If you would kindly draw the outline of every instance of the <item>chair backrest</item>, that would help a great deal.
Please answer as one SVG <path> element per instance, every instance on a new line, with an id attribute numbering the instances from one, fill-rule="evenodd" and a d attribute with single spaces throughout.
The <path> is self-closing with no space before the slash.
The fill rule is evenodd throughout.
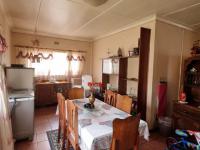
<path id="1" fill-rule="evenodd" d="M 128 97 L 130 96 L 117 94 L 117 98 L 116 107 L 117 108 L 130 114 L 131 113 L 132 105 L 132 98 Z"/>
<path id="2" fill-rule="evenodd" d="M 69 138 L 68 138 L 74 149 L 76 149 L 76 148 L 78 144 L 78 109 L 73 102 L 74 101 L 68 100 L 67 103 L 67 108 L 68 124 L 68 129 L 67 133 Z M 70 136 L 72 137 L 69 137 Z"/>
<path id="3" fill-rule="evenodd" d="M 65 103 L 65 99 L 63 95 L 61 94 L 63 93 L 57 93 L 57 97 L 59 110 L 59 122 L 63 123 L 63 127 L 64 125 L 65 122 L 66 124 L 66 114 Z"/>
<path id="4" fill-rule="evenodd" d="M 71 100 L 75 99 L 79 99 L 84 98 L 84 89 L 82 88 L 72 88 L 68 90 L 68 98 Z"/>
<path id="5" fill-rule="evenodd" d="M 115 119 L 113 122 L 113 134 L 111 146 L 110 150 L 133 150 L 137 149 L 139 142 L 139 134 L 138 130 L 140 119 L 140 114 L 139 114 L 135 117 L 131 116 L 125 119 Z"/>
<path id="6" fill-rule="evenodd" d="M 110 90 L 106 90 L 105 93 L 105 95 L 104 102 L 110 105 L 115 107 L 116 105 L 116 93 Z"/>

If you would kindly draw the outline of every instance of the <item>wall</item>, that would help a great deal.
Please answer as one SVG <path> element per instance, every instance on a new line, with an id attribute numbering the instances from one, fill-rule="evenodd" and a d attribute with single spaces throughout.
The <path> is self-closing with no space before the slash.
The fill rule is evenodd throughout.
<path id="1" fill-rule="evenodd" d="M 81 50 L 86 51 L 86 60 L 85 64 L 84 73 L 91 74 L 92 70 L 91 72 L 92 67 L 91 66 L 92 46 L 91 42 L 87 41 L 70 40 L 66 39 L 55 38 L 42 36 L 37 36 L 37 38 L 40 42 L 40 47 L 56 49 L 73 50 Z M 33 46 L 33 44 L 32 42 L 35 38 L 35 36 L 30 34 L 16 33 L 12 32 L 11 37 L 12 35 L 12 63 L 15 63 L 16 57 L 15 49 L 14 45 L 20 45 L 29 46 Z M 54 44 L 55 41 L 60 43 L 58 45 Z"/>
<path id="2" fill-rule="evenodd" d="M 193 41 L 197 39 L 197 33 L 172 25 L 159 21 L 157 21 L 156 24 L 155 46 L 157 53 L 155 57 L 155 64 L 154 77 L 154 81 L 155 89 L 161 79 L 167 81 L 168 85 L 167 90 L 167 115 L 171 115 L 173 107 L 173 101 L 178 99 L 178 94 L 183 82 L 182 79 L 182 69 L 184 64 L 184 60 L 189 57 L 190 57 L 190 50 L 192 47 Z M 155 95 L 152 102 L 156 103 L 156 100 Z M 156 93 L 152 94 L 156 95 Z M 153 104 L 154 106 L 157 104 Z M 154 114 L 157 112 L 153 112 Z"/>
<path id="3" fill-rule="evenodd" d="M 143 27 L 150 28 L 151 30 L 150 50 L 149 59 L 148 81 L 147 105 L 147 119 L 150 129 L 153 124 L 151 121 L 153 116 L 152 115 L 152 103 L 151 99 L 152 95 L 153 77 L 154 54 L 155 53 L 154 49 L 155 29 L 155 21 L 151 21 L 128 29 L 109 36 L 99 39 L 95 40 L 93 44 L 93 76 L 95 81 L 101 81 L 102 75 L 102 58 L 105 58 L 109 56 L 116 55 L 117 55 L 117 51 L 119 47 L 122 48 L 123 52 L 123 56 L 128 56 L 128 51 L 133 49 L 133 47 L 137 47 L 138 45 L 138 39 L 140 35 L 140 28 Z M 108 50 L 110 54 L 108 56 Z M 129 84 L 128 83 L 129 88 L 131 85 Z"/>

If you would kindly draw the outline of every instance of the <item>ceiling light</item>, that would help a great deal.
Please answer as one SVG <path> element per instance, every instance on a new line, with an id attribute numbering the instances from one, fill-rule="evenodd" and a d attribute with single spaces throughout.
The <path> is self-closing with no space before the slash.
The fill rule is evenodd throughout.
<path id="1" fill-rule="evenodd" d="M 98 6 L 102 5 L 108 1 L 109 0 L 83 0 L 90 5 L 97 7 Z"/>

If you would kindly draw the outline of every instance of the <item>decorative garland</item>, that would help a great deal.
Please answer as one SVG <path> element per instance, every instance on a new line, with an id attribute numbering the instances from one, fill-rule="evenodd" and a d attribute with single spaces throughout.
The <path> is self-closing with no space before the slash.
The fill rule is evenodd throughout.
<path id="1" fill-rule="evenodd" d="M 32 59 L 41 58 L 46 60 L 49 59 L 53 59 L 53 55 L 51 54 L 50 54 L 46 57 L 41 53 L 39 53 L 35 55 L 34 56 L 32 52 L 29 53 L 28 51 L 24 56 L 23 53 L 24 52 L 20 51 L 19 52 L 16 57 L 17 58 L 22 58 L 26 59 L 24 58 Z"/>
<path id="2" fill-rule="evenodd" d="M 49 54 L 46 58 L 42 53 L 38 53 L 38 57 L 41 57 L 46 60 L 49 59 L 53 59 L 53 55 L 51 54 Z"/>
<path id="3" fill-rule="evenodd" d="M 3 38 L 3 37 L 0 33 L 0 52 L 5 52 L 7 48 L 7 44 L 5 38 Z"/>
<path id="4" fill-rule="evenodd" d="M 67 59 L 70 61 L 74 60 L 75 61 L 85 61 L 85 57 L 83 56 L 79 56 L 76 58 L 73 56 L 67 56 Z"/>
<path id="5" fill-rule="evenodd" d="M 24 55 L 23 51 L 19 51 L 16 57 L 17 58 L 21 58 L 26 59 L 24 58 L 32 59 L 34 62 L 34 59 L 38 59 L 37 60 L 41 58 L 46 60 L 49 59 L 53 59 L 53 54 L 49 54 L 46 58 L 41 52 L 37 54 L 33 54 L 32 52 L 28 52 L 25 54 Z M 85 61 L 85 57 L 83 56 L 79 56 L 75 57 L 71 55 L 66 57 L 68 58 L 67 59 L 70 61 L 74 60 L 75 61 Z"/>

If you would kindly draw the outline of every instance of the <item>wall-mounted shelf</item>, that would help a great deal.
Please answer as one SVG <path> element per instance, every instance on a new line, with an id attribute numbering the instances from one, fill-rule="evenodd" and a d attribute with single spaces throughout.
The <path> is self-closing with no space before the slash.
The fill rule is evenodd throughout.
<path id="1" fill-rule="evenodd" d="M 128 56 L 122 58 L 139 58 L 140 55 L 137 55 L 133 56 Z"/>
<path id="2" fill-rule="evenodd" d="M 122 80 L 133 81 L 138 82 L 138 79 L 134 78 L 121 78 Z"/>
<path id="3" fill-rule="evenodd" d="M 134 81 L 138 82 L 138 79 L 136 78 L 127 78 L 126 80 L 130 81 Z"/>

